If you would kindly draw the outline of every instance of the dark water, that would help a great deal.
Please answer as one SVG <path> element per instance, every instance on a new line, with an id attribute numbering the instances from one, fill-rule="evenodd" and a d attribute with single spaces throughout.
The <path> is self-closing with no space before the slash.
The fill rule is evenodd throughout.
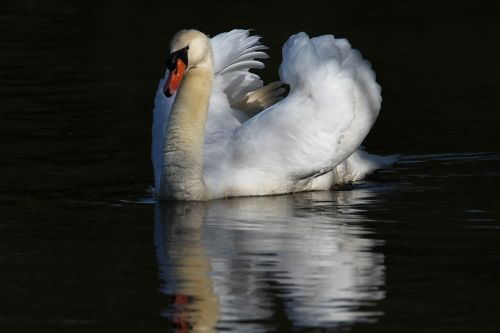
<path id="1" fill-rule="evenodd" d="M 0 5 L 0 238 L 0 331 L 168 332 L 497 332 L 500 328 L 500 228 L 498 203 L 500 148 L 498 141 L 500 92 L 499 9 L 495 2 L 474 2 L 469 5 L 424 2 L 336 1 L 298 3 L 240 2 L 25 1 L 3 1 Z M 241 198 L 203 203 L 155 204 L 150 191 L 152 180 L 149 152 L 152 100 L 163 66 L 168 40 L 176 30 L 193 26 L 212 35 L 235 27 L 254 28 L 271 50 L 265 80 L 276 79 L 281 45 L 290 34 L 303 30 L 313 35 L 328 33 L 347 38 L 372 62 L 382 86 L 384 100 L 381 115 L 364 145 L 373 153 L 404 153 L 399 165 L 340 191 L 311 193 L 262 198 Z"/>

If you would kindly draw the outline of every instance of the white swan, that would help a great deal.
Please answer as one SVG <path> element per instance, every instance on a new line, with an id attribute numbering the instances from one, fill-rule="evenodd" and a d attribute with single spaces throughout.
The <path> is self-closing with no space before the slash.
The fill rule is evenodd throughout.
<path id="1" fill-rule="evenodd" d="M 335 39 L 331 34 L 310 39 L 304 32 L 290 37 L 283 47 L 283 61 L 280 67 L 280 79 L 291 87 L 287 98 L 279 97 L 284 91 L 277 82 L 264 87 L 260 78 L 248 69 L 265 67 L 258 59 L 267 57 L 258 36 L 250 36 L 248 30 L 235 30 L 210 38 L 197 30 L 182 30 L 173 37 L 165 77 L 160 82 L 155 100 L 152 151 L 156 194 L 159 199 L 176 200 L 207 200 L 231 196 L 267 195 L 312 190 L 326 190 L 339 183 L 361 179 L 367 174 L 394 162 L 395 156 L 386 157 L 371 155 L 358 149 L 377 117 L 381 102 L 380 88 L 369 63 L 343 39 Z"/>

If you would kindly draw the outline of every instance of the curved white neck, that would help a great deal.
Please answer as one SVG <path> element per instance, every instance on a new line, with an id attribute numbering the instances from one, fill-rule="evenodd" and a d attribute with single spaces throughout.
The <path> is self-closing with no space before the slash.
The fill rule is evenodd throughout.
<path id="1" fill-rule="evenodd" d="M 214 72 L 204 66 L 190 68 L 185 74 L 176 96 L 169 116 L 163 153 L 165 158 L 161 173 L 159 198 L 164 199 L 187 200 L 208 200 L 208 193 L 203 178 L 203 153 L 205 125 Z"/>

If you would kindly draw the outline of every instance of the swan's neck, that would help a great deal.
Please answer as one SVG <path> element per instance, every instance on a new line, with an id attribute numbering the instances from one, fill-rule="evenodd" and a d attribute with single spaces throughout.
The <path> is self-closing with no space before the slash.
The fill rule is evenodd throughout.
<path id="1" fill-rule="evenodd" d="M 203 178 L 203 153 L 205 126 L 213 78 L 213 72 L 206 68 L 191 68 L 185 74 L 176 96 L 168 119 L 166 140 L 164 146 L 164 164 L 162 170 L 160 192 L 160 198 L 165 199 L 188 200 L 205 200 L 209 198 Z"/>

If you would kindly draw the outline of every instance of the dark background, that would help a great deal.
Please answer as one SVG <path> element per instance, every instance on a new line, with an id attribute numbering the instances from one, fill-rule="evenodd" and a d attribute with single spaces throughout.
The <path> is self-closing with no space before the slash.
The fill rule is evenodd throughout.
<path id="1" fill-rule="evenodd" d="M 257 72 L 267 81 L 277 79 L 281 47 L 290 35 L 304 30 L 311 36 L 329 33 L 346 38 L 371 61 L 383 90 L 382 113 L 365 143 L 369 151 L 379 153 L 428 154 L 498 152 L 500 51 L 499 45 L 500 13 L 498 2 L 475 1 L 464 4 L 433 1 L 308 1 L 298 2 L 248 1 L 24 1 L 1 1 L 0 6 L 0 219 L 0 326 L 7 331 L 61 328 L 81 331 L 95 328 L 168 331 L 168 324 L 157 314 L 167 301 L 157 291 L 157 271 L 151 242 L 153 207 L 136 203 L 151 198 L 152 173 L 149 154 L 151 115 L 155 90 L 164 70 L 164 62 L 170 37 L 181 28 L 196 28 L 212 35 L 235 28 L 252 28 L 270 48 L 266 70 Z M 433 248 L 419 249 L 423 239 L 454 239 L 449 251 L 470 239 L 466 231 L 446 232 L 450 216 L 447 207 L 474 202 L 497 220 L 498 158 L 470 167 L 461 173 L 468 175 L 487 173 L 493 178 L 453 178 L 434 198 L 433 214 L 421 213 L 411 204 L 422 198 L 395 195 L 387 199 L 404 203 L 389 205 L 387 209 L 404 209 L 401 216 L 418 216 L 419 221 L 442 223 L 437 231 L 421 225 L 403 236 L 382 225 L 379 231 L 387 241 L 389 295 L 397 295 L 381 305 L 387 314 L 379 326 L 358 326 L 358 330 L 397 332 L 413 327 L 417 331 L 445 331 L 450 325 L 458 331 L 494 330 L 498 307 L 498 224 L 489 232 L 475 235 L 469 249 L 461 248 L 465 261 L 472 264 L 457 272 L 448 269 L 435 280 L 414 280 L 404 272 L 441 270 L 447 259 L 432 265 L 419 254 L 435 255 Z M 446 165 L 413 171 L 423 177 L 437 173 L 458 172 L 454 165 Z M 409 281 L 425 288 L 425 292 L 404 293 Z M 453 298 L 462 289 L 468 296 Z M 474 256 L 486 252 L 483 262 Z M 435 302 L 434 310 L 423 311 Z M 57 319 L 72 317 L 74 322 Z"/>

